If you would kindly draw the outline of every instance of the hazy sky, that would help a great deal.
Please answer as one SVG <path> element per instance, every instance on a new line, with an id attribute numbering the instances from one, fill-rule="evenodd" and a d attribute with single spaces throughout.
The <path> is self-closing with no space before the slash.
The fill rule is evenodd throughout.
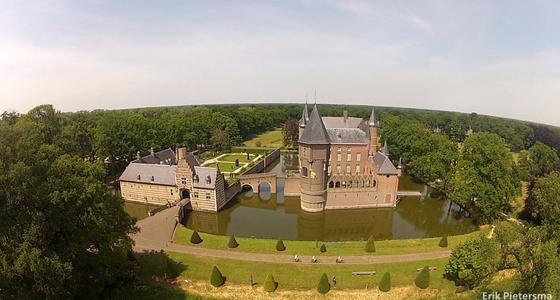
<path id="1" fill-rule="evenodd" d="M 214 103 L 263 102 L 301 102 L 316 89 L 320 103 L 348 103 L 425 108 L 483 113 L 560 125 L 560 1 L 357 1 L 322 1 L 316 0 L 282 1 L 53 1 L 0 0 L 0 111 L 9 109 L 24 112 L 41 103 L 51 103 L 64 112 L 86 109 Z"/>

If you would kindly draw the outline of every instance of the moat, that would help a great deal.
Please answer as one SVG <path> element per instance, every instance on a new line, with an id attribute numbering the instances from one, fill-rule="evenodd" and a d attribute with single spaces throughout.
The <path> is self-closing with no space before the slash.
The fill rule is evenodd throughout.
<path id="1" fill-rule="evenodd" d="M 367 239 L 372 234 L 378 239 L 402 239 L 432 237 L 462 234 L 474 231 L 477 227 L 458 206 L 448 200 L 430 198 L 430 188 L 420 183 L 413 182 L 409 176 L 401 176 L 400 189 L 422 191 L 423 197 L 404 197 L 396 208 L 384 208 L 345 210 L 330 210 L 320 213 L 307 213 L 300 209 L 299 197 L 284 197 L 283 192 L 283 179 L 278 178 L 278 194 L 270 194 L 268 185 L 262 185 L 260 195 L 250 190 L 245 190 L 235 198 L 223 209 L 219 213 L 189 212 L 185 218 L 187 227 L 214 234 L 261 238 L 296 240 L 313 240 L 334 241 Z M 286 170 L 297 169 L 297 153 L 282 153 L 280 160 L 266 170 L 283 174 Z"/>

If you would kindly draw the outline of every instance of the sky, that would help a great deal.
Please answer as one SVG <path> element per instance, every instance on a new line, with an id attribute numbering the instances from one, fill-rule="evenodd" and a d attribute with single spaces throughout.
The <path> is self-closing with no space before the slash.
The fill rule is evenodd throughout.
<path id="1" fill-rule="evenodd" d="M 360 104 L 434 109 L 479 113 L 560 125 L 560 1 L 406 1 L 316 0 L 282 1 L 146 1 L 134 0 L 102 1 L 0 0 L 0 111 L 9 110 L 25 112 L 39 104 L 50 103 L 62 111 L 181 105 L 229 103 L 303 103 L 307 94 L 312 102 L 316 90 L 318 103 Z"/>

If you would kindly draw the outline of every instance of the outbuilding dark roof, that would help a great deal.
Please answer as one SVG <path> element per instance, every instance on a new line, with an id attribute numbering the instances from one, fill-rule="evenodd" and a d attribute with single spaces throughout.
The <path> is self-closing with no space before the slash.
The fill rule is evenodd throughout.
<path id="1" fill-rule="evenodd" d="M 163 150 L 153 154 L 150 154 L 139 159 L 137 159 L 131 162 L 132 163 L 156 164 L 160 164 L 173 165 L 177 164 L 176 156 L 173 150 L 169 148 L 164 150 Z"/>
<path id="2" fill-rule="evenodd" d="M 328 128 L 327 131 L 329 138 L 330 142 L 334 144 L 368 144 L 369 140 L 364 131 L 358 128 Z"/>
<path id="3" fill-rule="evenodd" d="M 329 139 L 328 134 L 322 121 L 321 116 L 316 105 L 314 105 L 313 109 L 309 117 L 309 121 L 307 123 L 302 136 L 300 140 L 301 143 L 310 144 L 329 144 Z"/>

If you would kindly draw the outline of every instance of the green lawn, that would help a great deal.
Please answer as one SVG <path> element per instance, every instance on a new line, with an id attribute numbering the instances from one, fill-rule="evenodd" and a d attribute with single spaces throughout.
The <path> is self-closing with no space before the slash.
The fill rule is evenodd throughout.
<path id="1" fill-rule="evenodd" d="M 315 241 L 283 241 L 287 249 L 280 254 L 301 255 L 327 255 L 331 256 L 362 255 L 382 255 L 416 253 L 442 250 L 445 249 L 438 246 L 440 238 L 428 238 L 424 239 L 392 240 L 376 241 L 376 253 L 369 253 L 365 252 L 365 241 L 331 242 L 327 243 L 327 253 L 320 253 L 319 248 L 315 247 Z M 175 231 L 174 242 L 178 244 L 182 244 L 205 248 L 244 252 L 259 253 L 279 253 L 275 250 L 276 240 L 235 237 L 239 244 L 239 248 L 231 249 L 227 247 L 229 237 L 204 233 L 199 233 L 203 240 L 201 244 L 195 246 L 189 243 L 192 230 L 179 225 Z M 468 239 L 479 235 L 480 230 L 469 234 L 448 237 L 448 249 L 452 249 L 460 243 Z M 484 227 L 481 231 L 486 232 L 488 229 Z"/>
<path id="2" fill-rule="evenodd" d="M 278 128 L 271 131 L 266 132 L 255 137 L 249 140 L 244 142 L 244 146 L 255 147 L 260 147 L 279 148 L 283 147 L 283 137 L 281 128 Z"/>
<path id="3" fill-rule="evenodd" d="M 240 164 L 249 162 L 250 161 L 256 157 L 254 154 L 249 154 L 249 159 L 247 159 L 247 154 L 245 153 L 229 153 L 231 154 L 227 154 L 224 156 L 219 158 L 218 161 L 223 162 L 235 162 L 237 158 L 239 160 Z"/>
<path id="4" fill-rule="evenodd" d="M 437 267 L 436 271 L 431 272 L 431 288 L 451 289 L 454 284 L 442 278 L 443 270 L 448 259 L 443 259 L 415 262 L 372 265 L 325 265 L 284 264 L 253 262 L 205 257 L 200 257 L 183 254 L 168 252 L 169 257 L 176 262 L 182 264 L 184 270 L 179 277 L 192 280 L 208 281 L 212 268 L 215 264 L 226 278 L 226 283 L 247 285 L 250 281 L 251 275 L 258 285 L 262 284 L 267 274 L 271 273 L 279 283 L 279 289 L 315 289 L 318 281 L 322 273 L 326 273 L 331 279 L 334 274 L 337 278 L 337 289 L 361 289 L 367 286 L 376 287 L 384 272 L 391 272 L 392 286 L 406 286 L 414 284 L 414 280 L 418 273 L 416 269 L 424 266 Z M 376 271 L 378 275 L 353 277 L 351 273 L 357 271 Z"/>

